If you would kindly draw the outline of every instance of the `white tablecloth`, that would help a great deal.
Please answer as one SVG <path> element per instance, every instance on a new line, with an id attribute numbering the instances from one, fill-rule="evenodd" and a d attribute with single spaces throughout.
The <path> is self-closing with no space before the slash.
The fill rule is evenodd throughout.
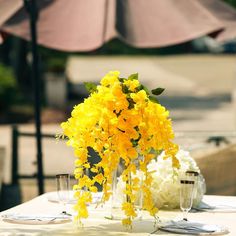
<path id="1" fill-rule="evenodd" d="M 103 217 L 106 212 L 103 208 L 95 209 L 92 206 L 89 218 L 83 221 L 84 227 L 77 226 L 72 222 L 60 224 L 33 225 L 21 224 L 15 224 L 6 222 L 0 217 L 0 235 L 50 235 L 85 235 L 90 236 L 101 235 L 105 236 L 120 235 L 149 235 L 149 233 L 153 231 L 153 219 L 145 213 L 143 215 L 143 221 L 134 221 L 132 232 L 127 232 L 125 228 L 122 226 L 120 221 L 108 220 Z M 4 214 L 10 213 L 33 214 L 57 214 L 62 210 L 62 206 L 54 202 L 48 201 L 48 194 L 44 194 L 37 197 L 32 200 L 0 213 L 0 216 Z M 220 213 L 198 212 L 196 213 L 189 213 L 188 218 L 191 221 L 196 221 L 211 224 L 218 224 L 227 227 L 230 232 L 228 235 L 236 236 L 236 213 Z M 205 196 L 203 201 L 210 204 L 214 204 L 215 202 L 230 205 L 236 205 L 236 197 L 220 196 Z M 174 211 L 159 211 L 159 217 L 163 220 L 179 219 L 183 216 L 180 210 L 176 210 Z M 175 235 L 165 232 L 158 232 L 158 235 Z M 68 209 L 73 205 L 67 205 Z"/>

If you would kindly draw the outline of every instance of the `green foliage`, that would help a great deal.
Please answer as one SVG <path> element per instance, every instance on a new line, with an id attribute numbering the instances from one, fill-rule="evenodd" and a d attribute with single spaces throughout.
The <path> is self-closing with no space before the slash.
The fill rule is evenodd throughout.
<path id="1" fill-rule="evenodd" d="M 138 80 L 138 73 L 134 73 L 136 74 L 132 74 L 127 78 L 130 80 Z"/>
<path id="2" fill-rule="evenodd" d="M 4 64 L 0 64 L 0 110 L 8 108 L 8 107 L 13 100 L 14 98 L 14 93 L 15 95 L 17 85 L 16 82 L 12 69 L 3 65 Z"/>
<path id="3" fill-rule="evenodd" d="M 88 92 L 91 93 L 98 91 L 97 90 L 97 85 L 95 83 L 89 82 L 84 82 L 85 87 Z"/>
<path id="4" fill-rule="evenodd" d="M 0 64 L 0 96 L 7 93 L 7 91 L 8 91 L 15 88 L 16 84 L 15 78 L 14 77 L 13 72 L 10 68 L 5 66 L 2 64 Z"/>
<path id="5" fill-rule="evenodd" d="M 152 102 L 157 103 L 159 103 L 159 100 L 154 96 L 150 95 L 149 98 Z"/>
<path id="6" fill-rule="evenodd" d="M 236 0 L 224 0 L 225 2 L 235 7 L 236 7 Z"/>
<path id="7" fill-rule="evenodd" d="M 46 66 L 48 71 L 54 72 L 58 73 L 56 72 L 64 72 L 65 68 L 66 60 L 65 58 L 51 57 L 52 58 L 48 58 L 47 64 Z"/>
<path id="8" fill-rule="evenodd" d="M 117 39 L 113 39 L 102 46 L 102 47 L 93 53 L 96 55 L 166 55 L 177 54 L 188 53 L 191 45 L 191 43 L 189 42 L 171 46 L 159 48 L 138 48 L 132 47 Z"/>
<path id="9" fill-rule="evenodd" d="M 157 88 L 152 90 L 151 89 L 152 94 L 157 96 L 163 93 L 165 89 L 163 88 Z"/>
<path id="10" fill-rule="evenodd" d="M 42 47 L 39 47 L 39 53 L 41 57 L 42 62 L 46 71 L 49 71 L 57 73 L 62 72 L 64 72 L 68 55 L 71 55 L 71 53 L 63 52 L 50 49 Z"/>

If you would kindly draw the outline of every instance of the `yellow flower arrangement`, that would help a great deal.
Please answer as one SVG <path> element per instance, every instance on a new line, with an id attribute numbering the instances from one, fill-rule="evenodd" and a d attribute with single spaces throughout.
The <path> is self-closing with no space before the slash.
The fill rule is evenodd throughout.
<path id="1" fill-rule="evenodd" d="M 108 201 L 112 193 L 111 185 L 113 172 L 116 170 L 121 160 L 125 163 L 125 169 L 121 175 L 122 179 L 126 182 L 126 191 L 127 197 L 122 206 L 125 216 L 122 222 L 125 226 L 132 224 L 132 220 L 136 217 L 134 206 L 136 196 L 134 193 L 139 183 L 141 183 L 141 190 L 143 193 L 143 209 L 147 210 L 154 217 L 158 210 L 154 205 L 150 189 L 152 181 L 151 173 L 148 172 L 147 167 L 151 160 L 155 158 L 157 153 L 164 150 L 167 158 L 172 158 L 172 163 L 173 167 L 178 167 L 179 163 L 175 155 L 178 150 L 178 146 L 172 142 L 174 135 L 168 111 L 156 101 L 154 96 L 150 95 L 149 91 L 138 81 L 138 74 L 130 75 L 127 79 L 119 77 L 120 73 L 117 71 L 112 71 L 104 76 L 98 86 L 87 84 L 91 94 L 84 102 L 74 107 L 71 116 L 68 121 L 61 124 L 63 130 L 63 134 L 68 138 L 67 145 L 72 146 L 76 157 L 74 174 L 78 182 L 74 187 L 77 203 L 74 208 L 77 212 L 76 221 L 88 217 L 87 204 L 92 202 L 92 192 L 98 192 L 96 184 L 102 185 L 103 193 L 102 202 Z M 127 182 L 127 180 L 131 174 L 135 174 L 136 170 L 135 160 L 138 160 L 140 169 L 143 173 L 145 177 L 142 183 L 138 177 Z M 94 165 L 88 161 L 88 148 L 92 148 L 100 157 L 100 161 Z M 88 168 L 94 173 L 94 177 L 90 177 L 85 173 Z M 152 91 L 156 96 L 163 91 L 160 88 Z M 138 159 L 141 154 L 142 160 Z M 90 191 L 84 191 L 85 188 Z"/>

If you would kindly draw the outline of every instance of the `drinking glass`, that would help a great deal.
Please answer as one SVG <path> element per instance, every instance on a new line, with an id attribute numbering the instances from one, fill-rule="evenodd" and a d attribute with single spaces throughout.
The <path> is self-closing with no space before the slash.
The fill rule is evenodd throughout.
<path id="1" fill-rule="evenodd" d="M 70 175 L 68 174 L 60 174 L 56 175 L 57 192 L 59 201 L 62 205 L 63 203 L 63 209 L 62 214 L 69 215 L 71 215 L 66 212 L 66 205 L 69 201 L 70 193 Z"/>
<path id="2" fill-rule="evenodd" d="M 188 180 L 193 180 L 194 182 L 193 202 L 194 202 L 194 199 L 197 198 L 197 193 L 199 181 L 199 173 L 196 171 L 188 170 L 185 172 L 185 176 L 186 176 Z"/>
<path id="3" fill-rule="evenodd" d="M 183 212 L 183 220 L 187 221 L 187 215 L 192 206 L 193 201 L 194 187 L 194 181 L 190 179 L 186 178 L 180 180 L 180 207 Z"/>

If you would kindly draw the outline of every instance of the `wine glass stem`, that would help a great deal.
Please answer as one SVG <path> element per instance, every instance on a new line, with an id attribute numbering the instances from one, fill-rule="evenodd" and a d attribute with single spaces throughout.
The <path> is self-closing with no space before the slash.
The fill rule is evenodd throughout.
<path id="1" fill-rule="evenodd" d="M 63 202 L 63 209 L 62 214 L 66 214 L 66 204 L 67 203 Z"/>
<path id="2" fill-rule="evenodd" d="M 183 213 L 183 220 L 187 221 L 187 217 L 188 211 L 184 210 Z"/>

